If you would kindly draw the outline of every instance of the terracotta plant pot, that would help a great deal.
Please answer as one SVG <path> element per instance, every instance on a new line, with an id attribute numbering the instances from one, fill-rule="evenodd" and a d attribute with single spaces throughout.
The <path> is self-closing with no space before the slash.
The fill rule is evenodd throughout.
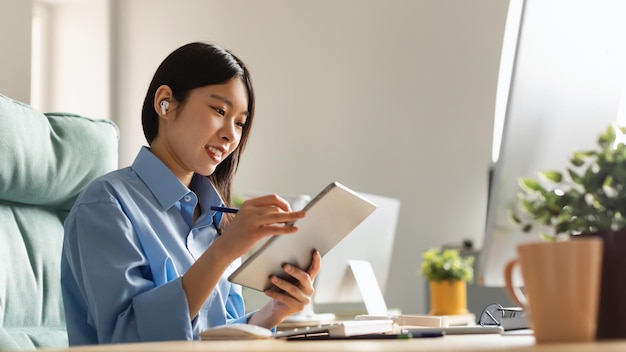
<path id="1" fill-rule="evenodd" d="M 431 308 L 430 315 L 459 315 L 468 314 L 469 312 L 467 308 L 467 286 L 465 281 L 457 280 L 445 280 L 440 282 L 430 281 L 430 304 Z"/>

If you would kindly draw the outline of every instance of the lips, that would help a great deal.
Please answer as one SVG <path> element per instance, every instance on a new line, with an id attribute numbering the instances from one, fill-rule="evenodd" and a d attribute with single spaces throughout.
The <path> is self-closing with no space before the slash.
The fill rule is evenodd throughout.
<path id="1" fill-rule="evenodd" d="M 220 163 L 223 159 L 227 152 L 226 148 L 217 147 L 208 145 L 205 145 L 205 150 L 208 156 L 212 158 L 215 162 Z"/>
<path id="2" fill-rule="evenodd" d="M 223 151 L 217 148 L 210 146 L 205 146 L 205 149 L 212 153 L 214 155 L 219 158 L 221 158 L 223 154 Z"/>

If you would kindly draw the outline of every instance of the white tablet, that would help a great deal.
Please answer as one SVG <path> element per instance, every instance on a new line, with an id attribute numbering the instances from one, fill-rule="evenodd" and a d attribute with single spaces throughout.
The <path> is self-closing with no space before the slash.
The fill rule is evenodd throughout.
<path id="1" fill-rule="evenodd" d="M 303 269 L 307 269 L 311 262 L 312 252 L 316 248 L 323 257 L 328 252 L 376 209 L 376 205 L 338 182 L 333 182 L 308 203 L 304 208 L 307 213 L 305 218 L 297 221 L 298 233 L 274 236 L 269 239 L 255 252 L 234 272 L 228 277 L 228 281 L 260 291 L 264 291 L 272 286 L 269 280 L 270 275 L 275 275 L 290 281 L 294 280 L 282 270 L 283 263 L 289 263 Z"/>

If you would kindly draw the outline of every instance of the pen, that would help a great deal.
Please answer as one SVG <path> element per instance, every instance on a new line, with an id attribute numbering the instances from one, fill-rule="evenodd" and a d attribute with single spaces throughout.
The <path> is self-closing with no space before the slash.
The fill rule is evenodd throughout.
<path id="1" fill-rule="evenodd" d="M 232 208 L 216 206 L 211 206 L 210 209 L 214 211 L 228 213 L 237 213 L 238 211 L 238 209 L 236 208 Z"/>
<path id="2" fill-rule="evenodd" d="M 412 332 L 406 333 L 412 336 L 412 338 L 427 338 L 442 337 L 446 336 L 444 331 L 434 331 L 432 332 Z"/>
<path id="3" fill-rule="evenodd" d="M 410 334 L 414 338 L 419 338 L 438 337 L 442 337 L 446 335 L 445 331 L 441 330 L 442 331 L 437 331 L 418 329 L 402 329 L 401 333 L 406 334 Z"/>
<path id="4" fill-rule="evenodd" d="M 298 335 L 294 336 L 287 337 L 286 341 L 296 341 L 319 340 L 345 340 L 372 339 L 370 340 L 379 339 L 410 339 L 416 337 L 427 337 L 425 336 L 416 336 L 412 334 L 381 334 L 374 333 L 372 334 L 357 335 L 343 336 L 331 336 L 327 334 Z"/>

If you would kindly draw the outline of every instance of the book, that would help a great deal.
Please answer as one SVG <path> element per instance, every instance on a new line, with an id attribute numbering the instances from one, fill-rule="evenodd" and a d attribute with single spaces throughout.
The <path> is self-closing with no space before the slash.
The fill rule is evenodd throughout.
<path id="1" fill-rule="evenodd" d="M 453 315 L 448 315 L 448 321 L 450 326 L 455 326 L 472 325 L 476 325 L 476 316 L 471 313 L 467 313 L 469 314 Z"/>
<path id="2" fill-rule="evenodd" d="M 395 325 L 402 327 L 409 326 L 432 327 L 448 327 L 449 325 L 448 316 L 416 315 L 407 315 L 402 314 L 398 315 L 381 316 L 369 315 L 356 315 L 355 320 L 363 321 L 372 320 L 387 319 L 391 319 Z"/>
<path id="3" fill-rule="evenodd" d="M 389 319 L 377 319 L 379 320 L 349 321 L 342 321 L 277 331 L 273 334 L 271 330 L 262 327 L 248 324 L 232 324 L 213 327 L 205 330 L 200 333 L 201 340 L 227 340 L 285 338 L 292 338 L 314 336 L 342 337 L 375 334 L 390 333 L 393 329 L 393 321 Z"/>
<path id="4" fill-rule="evenodd" d="M 352 336 L 379 333 L 389 333 L 393 331 L 393 320 L 389 319 L 374 319 L 370 320 L 350 320 L 304 327 L 278 331 L 273 335 L 278 338 L 286 337 L 320 335 L 327 335 L 332 337 L 339 336 Z"/>

